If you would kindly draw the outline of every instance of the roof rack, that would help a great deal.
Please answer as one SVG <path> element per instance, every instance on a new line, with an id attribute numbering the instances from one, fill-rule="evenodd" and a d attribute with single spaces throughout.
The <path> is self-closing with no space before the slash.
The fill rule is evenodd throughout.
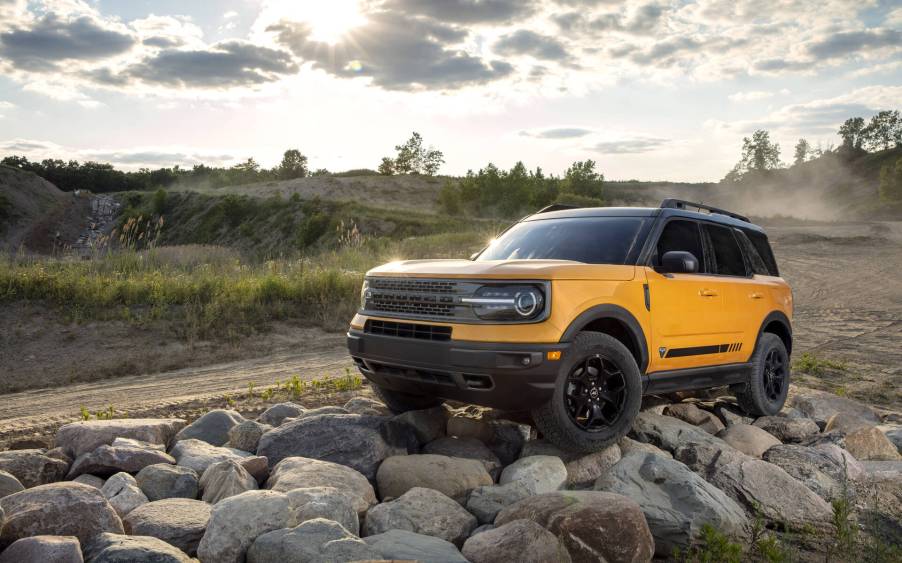
<path id="1" fill-rule="evenodd" d="M 536 214 L 546 213 L 555 211 L 571 209 L 578 209 L 581 207 L 579 206 L 567 204 L 557 203 L 546 206 L 535 213 Z"/>
<path id="2" fill-rule="evenodd" d="M 685 209 L 690 208 L 695 208 L 699 210 L 704 210 L 712 214 L 724 215 L 735 219 L 749 223 L 751 222 L 748 217 L 722 209 L 698 203 L 683 200 L 667 198 L 663 200 L 659 208 Z"/>

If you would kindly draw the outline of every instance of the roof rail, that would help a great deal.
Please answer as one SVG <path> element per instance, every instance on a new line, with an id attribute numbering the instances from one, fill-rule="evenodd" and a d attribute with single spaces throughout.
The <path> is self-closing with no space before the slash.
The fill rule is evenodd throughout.
<path id="1" fill-rule="evenodd" d="M 684 200 L 668 198 L 662 201 L 660 208 L 667 208 L 680 209 L 695 208 L 699 210 L 704 210 L 712 214 L 724 215 L 744 222 L 751 223 L 748 217 L 722 209 L 711 206 Z"/>
<path id="2" fill-rule="evenodd" d="M 550 212 L 562 210 L 573 209 L 579 209 L 580 206 L 559 203 L 555 203 L 547 206 L 537 211 L 535 214 L 538 214 Z"/>

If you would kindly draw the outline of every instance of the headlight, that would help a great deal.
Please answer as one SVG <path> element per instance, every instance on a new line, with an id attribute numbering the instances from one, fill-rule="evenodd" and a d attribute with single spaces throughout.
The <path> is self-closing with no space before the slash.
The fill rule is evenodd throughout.
<path id="1" fill-rule="evenodd" d="M 364 280 L 361 290 L 360 297 L 360 308 L 365 310 L 367 301 L 371 299 L 372 293 L 369 288 L 369 284 L 368 280 Z"/>
<path id="2" fill-rule="evenodd" d="M 545 297 L 541 288 L 533 285 L 506 285 L 504 286 L 484 286 L 480 288 L 470 297 L 461 298 L 461 302 L 472 306 L 474 312 L 479 318 L 489 320 L 528 320 L 538 317 L 543 312 L 545 304 Z"/>

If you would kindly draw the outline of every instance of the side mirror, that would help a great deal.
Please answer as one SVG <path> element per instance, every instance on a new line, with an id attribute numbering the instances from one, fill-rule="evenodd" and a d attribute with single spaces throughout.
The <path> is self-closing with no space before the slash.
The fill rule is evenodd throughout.
<path id="1" fill-rule="evenodd" d="M 659 268 L 659 272 L 664 273 L 697 273 L 699 269 L 699 264 L 698 260 L 692 253 L 685 251 L 670 251 L 663 254 L 661 258 L 661 263 Z"/>

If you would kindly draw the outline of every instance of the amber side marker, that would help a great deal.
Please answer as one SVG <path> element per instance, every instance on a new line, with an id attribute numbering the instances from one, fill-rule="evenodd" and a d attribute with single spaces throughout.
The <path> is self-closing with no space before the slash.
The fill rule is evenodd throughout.
<path id="1" fill-rule="evenodd" d="M 560 360 L 562 353 L 561 351 L 548 351 L 547 354 L 547 359 L 550 360 Z"/>

